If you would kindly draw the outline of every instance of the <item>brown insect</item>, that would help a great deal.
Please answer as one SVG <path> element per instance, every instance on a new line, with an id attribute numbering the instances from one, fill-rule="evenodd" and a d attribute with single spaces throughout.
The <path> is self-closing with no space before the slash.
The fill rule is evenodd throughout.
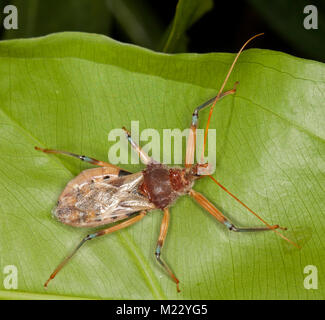
<path id="1" fill-rule="evenodd" d="M 122 220 L 122 222 L 88 235 L 82 240 L 73 252 L 62 261 L 44 284 L 45 288 L 49 283 L 83 244 L 87 241 L 113 232 L 129 226 L 141 220 L 151 210 L 160 209 L 164 212 L 155 253 L 157 260 L 167 272 L 175 283 L 179 292 L 179 281 L 167 264 L 161 258 L 161 252 L 167 233 L 170 215 L 169 209 L 176 199 L 184 195 L 189 195 L 220 222 L 224 224 L 229 230 L 237 232 L 262 231 L 272 230 L 289 242 L 298 247 L 299 246 L 280 233 L 276 229 L 286 229 L 275 225 L 270 225 L 249 208 L 210 175 L 210 165 L 201 163 L 194 164 L 195 143 L 199 112 L 212 103 L 204 137 L 204 147 L 206 141 L 207 133 L 213 109 L 216 102 L 225 96 L 236 93 L 236 84 L 232 90 L 222 92 L 234 66 L 240 54 L 249 41 L 261 34 L 258 34 L 247 41 L 238 53 L 217 96 L 197 107 L 194 111 L 187 143 L 185 168 L 175 167 L 168 167 L 156 161 L 150 157 L 133 141 L 129 132 L 124 128 L 127 138 L 131 145 L 137 152 L 146 167 L 143 171 L 135 173 L 128 172 L 114 165 L 91 158 L 63 151 L 35 147 L 35 149 L 48 153 L 58 153 L 74 157 L 101 167 L 85 170 L 67 184 L 60 196 L 56 207 L 53 212 L 55 217 L 62 223 L 76 227 L 95 227 L 112 223 Z M 234 225 L 210 202 L 201 194 L 192 189 L 194 181 L 207 175 L 229 194 L 263 222 L 267 226 L 263 227 L 242 228 Z"/>

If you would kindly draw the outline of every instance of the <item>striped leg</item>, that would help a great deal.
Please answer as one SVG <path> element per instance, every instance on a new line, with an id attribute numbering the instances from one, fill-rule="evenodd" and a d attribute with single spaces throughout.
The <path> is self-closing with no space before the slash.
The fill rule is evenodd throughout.
<path id="1" fill-rule="evenodd" d="M 167 233 L 169 221 L 170 216 L 168 207 L 164 210 L 164 214 L 160 229 L 160 234 L 157 243 L 155 254 L 156 258 L 159 263 L 167 272 L 172 279 L 176 284 L 177 290 L 177 292 L 180 292 L 179 285 L 179 281 L 168 266 L 162 259 L 161 261 L 161 250 L 163 246 Z"/>
<path id="2" fill-rule="evenodd" d="M 229 230 L 237 232 L 250 232 L 265 231 L 272 230 L 280 228 L 281 229 L 285 229 L 277 225 L 273 225 L 269 227 L 255 227 L 243 228 L 234 226 L 218 209 L 201 194 L 197 192 L 192 189 L 190 192 L 190 196 L 196 200 L 200 205 L 212 215 L 220 222 L 226 226 Z"/>
<path id="3" fill-rule="evenodd" d="M 127 138 L 132 147 L 139 155 L 143 163 L 147 165 L 148 164 L 155 161 L 139 146 L 139 145 L 135 143 L 131 136 L 131 134 L 125 127 L 121 128 L 125 131 Z"/>
<path id="4" fill-rule="evenodd" d="M 72 257 L 80 248 L 86 241 L 93 239 L 97 237 L 105 235 L 116 231 L 127 227 L 137 222 L 143 218 L 147 212 L 143 211 L 140 214 L 121 223 L 110 227 L 99 231 L 92 234 L 87 235 L 79 244 L 70 255 L 65 258 L 58 266 L 50 276 L 48 280 L 45 282 L 44 287 L 47 287 L 48 284 L 66 264 Z"/>
<path id="5" fill-rule="evenodd" d="M 98 160 L 97 160 L 93 158 L 82 155 L 75 154 L 70 152 L 57 150 L 51 149 L 45 149 L 35 146 L 35 150 L 41 151 L 45 153 L 60 154 L 62 154 L 80 159 L 82 161 L 90 163 L 94 165 L 100 166 L 103 167 L 111 168 L 112 171 L 111 174 L 116 176 L 129 174 L 130 173 L 112 164 Z"/>
<path id="6" fill-rule="evenodd" d="M 199 111 L 200 111 L 212 103 L 216 100 L 217 96 L 215 96 L 201 105 L 197 107 L 194 111 L 192 115 L 192 120 L 189 135 L 187 142 L 186 154 L 185 167 L 187 168 L 191 167 L 194 163 L 195 146 L 196 138 L 196 132 L 198 125 Z M 222 98 L 230 94 L 234 94 L 236 91 L 236 85 L 238 84 L 237 81 L 234 85 L 233 89 L 232 89 L 221 94 L 217 100 L 218 101 Z"/>

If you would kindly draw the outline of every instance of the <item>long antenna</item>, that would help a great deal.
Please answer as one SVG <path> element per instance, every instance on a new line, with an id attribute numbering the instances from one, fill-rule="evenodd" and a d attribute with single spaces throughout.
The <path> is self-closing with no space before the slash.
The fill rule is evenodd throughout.
<path id="1" fill-rule="evenodd" d="M 255 38 L 260 36 L 265 33 L 260 33 L 255 35 L 245 42 L 237 54 L 231 66 L 221 87 L 210 109 L 209 115 L 205 131 L 204 140 L 204 144 L 201 159 L 201 163 L 203 163 L 206 143 L 208 131 L 213 111 L 216 103 L 220 97 L 225 86 L 241 53 L 248 43 L 252 41 Z M 275 229 L 263 219 L 256 213 L 246 205 L 226 188 L 210 175 L 208 176 L 220 187 L 238 202 L 253 214 L 269 228 L 273 231 L 279 236 L 297 248 L 301 248 L 300 246 L 286 237 L 281 233 Z M 286 231 L 286 228 L 279 228 Z"/>
<path id="2" fill-rule="evenodd" d="M 218 94 L 214 100 L 213 104 L 210 109 L 209 116 L 207 121 L 207 125 L 205 130 L 204 139 L 204 144 L 201 159 L 201 163 L 203 163 L 205 149 L 208 131 L 210 122 L 212 115 L 213 110 L 216 103 L 220 97 L 225 86 L 226 85 L 232 71 L 239 57 L 243 50 L 249 42 L 250 42 L 255 38 L 260 36 L 264 34 L 265 33 L 260 33 L 255 35 L 248 40 L 246 41 L 237 54 L 231 66 L 223 83 L 218 93 Z"/>

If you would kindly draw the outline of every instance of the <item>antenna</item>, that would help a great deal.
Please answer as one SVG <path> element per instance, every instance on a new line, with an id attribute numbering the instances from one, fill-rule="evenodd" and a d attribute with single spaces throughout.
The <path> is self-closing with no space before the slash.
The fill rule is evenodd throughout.
<path id="1" fill-rule="evenodd" d="M 207 137 L 209 126 L 213 111 L 214 108 L 216 103 L 220 97 L 225 86 L 226 85 L 232 71 L 239 57 L 243 50 L 249 42 L 250 42 L 255 38 L 260 36 L 264 34 L 265 33 L 260 33 L 255 35 L 248 40 L 246 41 L 237 54 L 231 66 L 223 83 L 210 109 L 209 116 L 208 118 L 204 136 L 204 142 L 202 154 L 201 159 L 201 163 L 203 163 L 205 149 Z"/>

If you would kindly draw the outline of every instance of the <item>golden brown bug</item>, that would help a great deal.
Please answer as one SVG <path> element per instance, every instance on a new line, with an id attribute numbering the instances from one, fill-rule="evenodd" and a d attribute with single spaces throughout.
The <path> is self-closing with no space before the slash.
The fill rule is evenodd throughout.
<path id="1" fill-rule="evenodd" d="M 82 172 L 75 178 L 69 182 L 61 194 L 56 207 L 53 212 L 55 217 L 62 223 L 76 227 L 95 227 L 123 220 L 122 222 L 86 236 L 71 254 L 63 260 L 50 276 L 43 286 L 47 287 L 49 283 L 75 253 L 86 241 L 124 228 L 142 219 L 149 210 L 162 209 L 164 213 L 155 253 L 157 260 L 163 267 L 176 284 L 179 292 L 179 281 L 169 267 L 161 258 L 161 252 L 167 232 L 169 220 L 169 208 L 178 197 L 185 195 L 189 195 L 231 231 L 240 232 L 273 230 L 284 239 L 296 246 L 296 244 L 278 232 L 279 225 L 269 225 L 211 176 L 209 164 L 194 164 L 195 143 L 199 112 L 212 103 L 205 133 L 205 142 L 210 120 L 215 103 L 223 97 L 237 92 L 235 87 L 231 90 L 222 92 L 232 70 L 240 54 L 248 42 L 260 35 L 256 35 L 247 41 L 238 53 L 217 96 L 197 107 L 193 113 L 190 131 L 187 143 L 185 168 L 174 167 L 170 168 L 156 161 L 150 157 L 133 141 L 129 132 L 124 128 L 127 138 L 131 145 L 138 153 L 146 167 L 143 171 L 135 173 L 128 172 L 114 165 L 88 157 L 78 155 L 68 152 L 36 147 L 34 149 L 49 153 L 59 153 L 74 157 L 101 167 L 86 170 Z M 229 194 L 260 219 L 267 226 L 255 228 L 246 228 L 236 227 L 211 203 L 201 194 L 192 189 L 195 181 L 204 176 L 208 176 Z"/>

